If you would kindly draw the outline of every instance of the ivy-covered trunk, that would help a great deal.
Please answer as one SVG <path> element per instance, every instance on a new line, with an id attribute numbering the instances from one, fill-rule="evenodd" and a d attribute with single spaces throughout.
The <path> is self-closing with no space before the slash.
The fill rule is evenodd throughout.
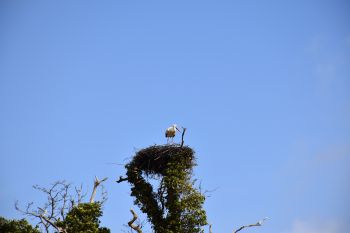
<path id="1" fill-rule="evenodd" d="M 164 146 L 152 146 L 139 151 L 133 158 L 131 162 L 126 165 L 128 182 L 132 185 L 131 190 L 131 196 L 135 196 L 135 204 L 139 206 L 142 212 L 146 214 L 153 228 L 156 233 L 194 233 L 201 232 L 201 228 L 207 224 L 205 211 L 202 207 L 205 197 L 194 187 L 194 183 L 191 179 L 193 166 L 196 166 L 194 152 L 190 147 L 183 147 L 176 145 L 166 145 Z M 154 179 L 159 181 L 157 188 L 153 187 L 146 179 Z"/>

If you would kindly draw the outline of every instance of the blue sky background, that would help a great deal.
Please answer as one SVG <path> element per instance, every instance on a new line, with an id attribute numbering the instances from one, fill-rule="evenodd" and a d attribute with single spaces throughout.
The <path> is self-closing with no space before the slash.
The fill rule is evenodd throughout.
<path id="1" fill-rule="evenodd" d="M 23 217 L 14 209 L 14 201 L 42 203 L 45 197 L 31 188 L 33 184 L 47 186 L 54 181 L 62 179 L 91 188 L 94 175 L 110 177 L 105 186 L 109 194 L 101 223 L 119 233 L 130 219 L 129 209 L 134 206 L 127 183 L 117 184 L 113 181 L 125 172 L 123 167 L 112 163 L 122 163 L 138 149 L 151 145 L 165 143 L 164 130 L 173 123 L 187 127 L 186 143 L 196 150 L 198 159 L 195 175 L 201 181 L 203 189 L 214 190 L 204 205 L 214 232 L 229 232 L 243 224 L 252 223 L 266 216 L 271 219 L 262 227 L 245 232 L 308 233 L 344 233 L 349 231 L 350 198 L 350 2 L 338 0 L 276 1 L 21 1 L 2 0 L 0 6 L 0 214 L 10 219 Z"/>

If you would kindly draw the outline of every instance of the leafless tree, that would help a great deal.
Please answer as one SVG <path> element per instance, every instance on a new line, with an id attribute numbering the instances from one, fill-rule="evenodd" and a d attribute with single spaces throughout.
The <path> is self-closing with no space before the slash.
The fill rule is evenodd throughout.
<path id="1" fill-rule="evenodd" d="M 79 205 L 77 204 L 83 203 L 87 195 L 87 192 L 83 192 L 83 185 L 72 187 L 71 184 L 63 180 L 64 181 L 57 181 L 52 184 L 50 188 L 45 188 L 38 185 L 34 185 L 33 188 L 45 194 L 47 198 L 46 202 L 42 206 L 38 206 L 34 207 L 34 203 L 32 202 L 27 204 L 25 208 L 21 208 L 18 201 L 16 201 L 15 206 L 16 210 L 29 217 L 37 219 L 37 224 L 44 232 L 49 233 L 53 229 L 57 232 L 62 233 L 66 233 L 65 229 L 58 227 L 55 223 L 59 221 L 63 221 L 68 213 L 73 207 Z M 100 185 L 102 191 L 101 192 L 101 202 L 104 203 L 107 199 L 107 194 L 104 189 L 101 183 L 108 179 L 106 178 L 99 180 L 95 177 L 94 187 L 90 199 L 90 203 L 93 203 L 96 195 L 97 189 Z"/>

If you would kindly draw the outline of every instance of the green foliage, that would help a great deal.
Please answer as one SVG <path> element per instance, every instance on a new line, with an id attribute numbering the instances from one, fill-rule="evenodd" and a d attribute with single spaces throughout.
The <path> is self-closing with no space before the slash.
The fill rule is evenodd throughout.
<path id="1" fill-rule="evenodd" d="M 201 232 L 201 227 L 207 224 L 206 219 L 206 213 L 202 208 L 205 198 L 201 193 L 194 188 L 194 182 L 191 181 L 192 169 L 195 164 L 194 152 L 190 147 L 168 146 L 153 146 L 142 150 L 138 152 L 130 163 L 126 165 L 128 182 L 132 184 L 131 191 L 131 196 L 135 196 L 135 204 L 139 206 L 142 212 L 146 213 L 153 228 L 156 233 L 194 233 Z M 152 185 L 145 180 L 149 178 L 155 178 L 160 180 L 159 186 L 155 192 Z"/>
<path id="2" fill-rule="evenodd" d="M 23 219 L 21 220 L 8 220 L 2 217 L 0 217 L 0 232 L 3 233 L 40 233 L 38 229 L 37 228 L 33 228 L 27 221 Z"/>
<path id="3" fill-rule="evenodd" d="M 59 221 L 55 224 L 61 228 L 66 229 L 67 233 L 110 233 L 109 228 L 99 227 L 100 221 L 99 219 L 102 215 L 101 205 L 100 201 L 95 203 L 82 203 L 77 206 L 73 207 L 71 211 L 68 213 L 63 221 Z"/>

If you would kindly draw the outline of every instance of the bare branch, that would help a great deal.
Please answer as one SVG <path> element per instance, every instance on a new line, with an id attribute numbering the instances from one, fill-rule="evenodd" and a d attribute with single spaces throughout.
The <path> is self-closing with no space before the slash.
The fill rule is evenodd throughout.
<path id="1" fill-rule="evenodd" d="M 94 200 L 96 195 L 97 189 L 100 184 L 108 179 L 107 177 L 101 180 L 100 181 L 96 175 L 95 178 L 93 191 L 90 198 L 90 203 L 94 203 Z"/>
<path id="2" fill-rule="evenodd" d="M 83 192 L 83 186 L 82 184 L 79 186 L 75 186 L 75 190 L 76 200 L 77 203 L 76 204 L 78 204 L 82 203 L 86 196 L 87 196 L 87 192 Z M 71 198 L 72 208 L 75 204 L 75 199 L 72 196 Z"/>
<path id="3" fill-rule="evenodd" d="M 53 227 L 60 233 L 66 233 L 66 230 L 63 228 L 59 227 L 55 224 L 49 219 L 42 215 L 37 216 L 35 217 L 39 217 L 39 218 L 44 220 L 45 221 Z"/>
<path id="4" fill-rule="evenodd" d="M 258 226 L 262 226 L 262 224 L 268 219 L 266 216 L 265 218 L 257 222 L 258 223 L 248 225 L 242 226 L 236 230 L 234 231 L 233 232 L 233 233 L 237 233 L 238 232 L 245 228 Z"/>
<path id="5" fill-rule="evenodd" d="M 99 201 L 103 204 L 107 201 L 108 197 L 108 194 L 103 185 L 101 185 L 101 201 Z"/>
<path id="6" fill-rule="evenodd" d="M 142 233 L 142 231 L 139 225 L 132 224 L 137 220 L 138 217 L 136 213 L 135 213 L 133 209 L 130 209 L 131 214 L 132 212 L 133 218 L 132 220 L 128 222 L 128 225 L 133 229 L 139 233 Z"/>
<path id="7" fill-rule="evenodd" d="M 46 232 L 49 232 L 49 226 L 51 226 L 56 229 L 59 233 L 66 233 L 66 230 L 62 228 L 57 226 L 50 218 L 45 216 L 46 212 L 46 210 L 41 209 L 43 208 L 39 208 L 38 207 L 39 211 L 34 211 L 30 210 L 33 203 L 31 203 L 27 204 L 26 210 L 23 210 L 19 208 L 18 202 L 16 202 L 15 205 L 16 210 L 24 214 L 25 215 L 35 217 L 40 219 L 40 224 L 44 225 Z"/>
<path id="8" fill-rule="evenodd" d="M 212 233 L 212 225 L 210 223 L 209 228 L 209 233 Z"/>
<path id="9" fill-rule="evenodd" d="M 65 211 L 66 211 L 68 207 L 67 208 L 68 197 L 69 199 L 68 193 L 70 186 L 70 184 L 65 184 L 62 190 L 61 197 L 62 201 L 62 205 L 60 209 L 60 215 L 63 221 L 65 218 Z"/>

